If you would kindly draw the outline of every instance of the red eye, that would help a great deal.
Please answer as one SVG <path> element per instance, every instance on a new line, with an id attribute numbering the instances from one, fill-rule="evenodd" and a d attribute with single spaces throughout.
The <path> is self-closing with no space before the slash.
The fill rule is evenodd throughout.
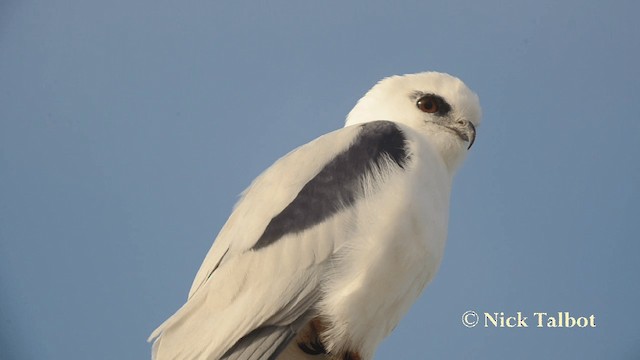
<path id="1" fill-rule="evenodd" d="M 431 95 L 426 95 L 418 100 L 416 104 L 418 108 L 422 111 L 426 113 L 435 113 L 439 111 L 439 104 L 438 100 L 435 96 Z"/>

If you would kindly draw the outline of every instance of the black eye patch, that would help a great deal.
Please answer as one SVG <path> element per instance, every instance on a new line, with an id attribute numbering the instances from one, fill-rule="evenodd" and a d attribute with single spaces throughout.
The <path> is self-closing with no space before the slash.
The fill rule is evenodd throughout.
<path id="1" fill-rule="evenodd" d="M 426 94 L 421 92 L 417 92 L 412 95 L 412 99 L 416 100 L 416 106 L 422 111 L 426 113 L 430 113 L 434 114 L 438 116 L 444 116 L 451 111 L 451 106 L 441 96 L 434 94 Z"/>

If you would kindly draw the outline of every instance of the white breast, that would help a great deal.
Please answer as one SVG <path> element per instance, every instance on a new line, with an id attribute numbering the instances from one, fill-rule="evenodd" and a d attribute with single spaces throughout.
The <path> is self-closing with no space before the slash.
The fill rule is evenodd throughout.
<path id="1" fill-rule="evenodd" d="M 416 135 L 412 130 L 403 128 L 413 151 L 411 164 L 401 171 L 386 178 L 382 185 L 373 191 L 351 211 L 353 225 L 329 266 L 329 281 L 325 281 L 323 290 L 324 296 L 321 306 L 321 313 L 332 324 L 324 342 L 328 350 L 333 351 L 344 348 L 359 349 L 363 359 L 371 358 L 380 341 L 390 333 L 435 274 L 442 258 L 447 231 L 451 177 L 442 160 L 424 138 Z"/>

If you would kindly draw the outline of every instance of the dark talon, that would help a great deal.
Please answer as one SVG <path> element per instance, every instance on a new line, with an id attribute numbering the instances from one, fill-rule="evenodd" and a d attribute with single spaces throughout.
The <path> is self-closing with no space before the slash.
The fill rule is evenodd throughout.
<path id="1" fill-rule="evenodd" d="M 303 343 L 298 343 L 299 348 L 304 352 L 307 354 L 312 355 L 316 355 L 325 354 L 327 353 L 325 348 L 324 348 L 323 344 L 317 341 L 313 342 L 309 344 Z"/>

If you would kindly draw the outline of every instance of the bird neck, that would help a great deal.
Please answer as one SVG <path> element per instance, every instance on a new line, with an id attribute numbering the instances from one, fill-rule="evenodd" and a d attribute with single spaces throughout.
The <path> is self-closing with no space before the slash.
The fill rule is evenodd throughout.
<path id="1" fill-rule="evenodd" d="M 427 137 L 429 141 L 438 153 L 448 169 L 451 176 L 453 176 L 466 157 L 467 153 L 467 144 L 462 141 L 453 135 L 442 131 L 432 131 L 427 128 Z"/>

